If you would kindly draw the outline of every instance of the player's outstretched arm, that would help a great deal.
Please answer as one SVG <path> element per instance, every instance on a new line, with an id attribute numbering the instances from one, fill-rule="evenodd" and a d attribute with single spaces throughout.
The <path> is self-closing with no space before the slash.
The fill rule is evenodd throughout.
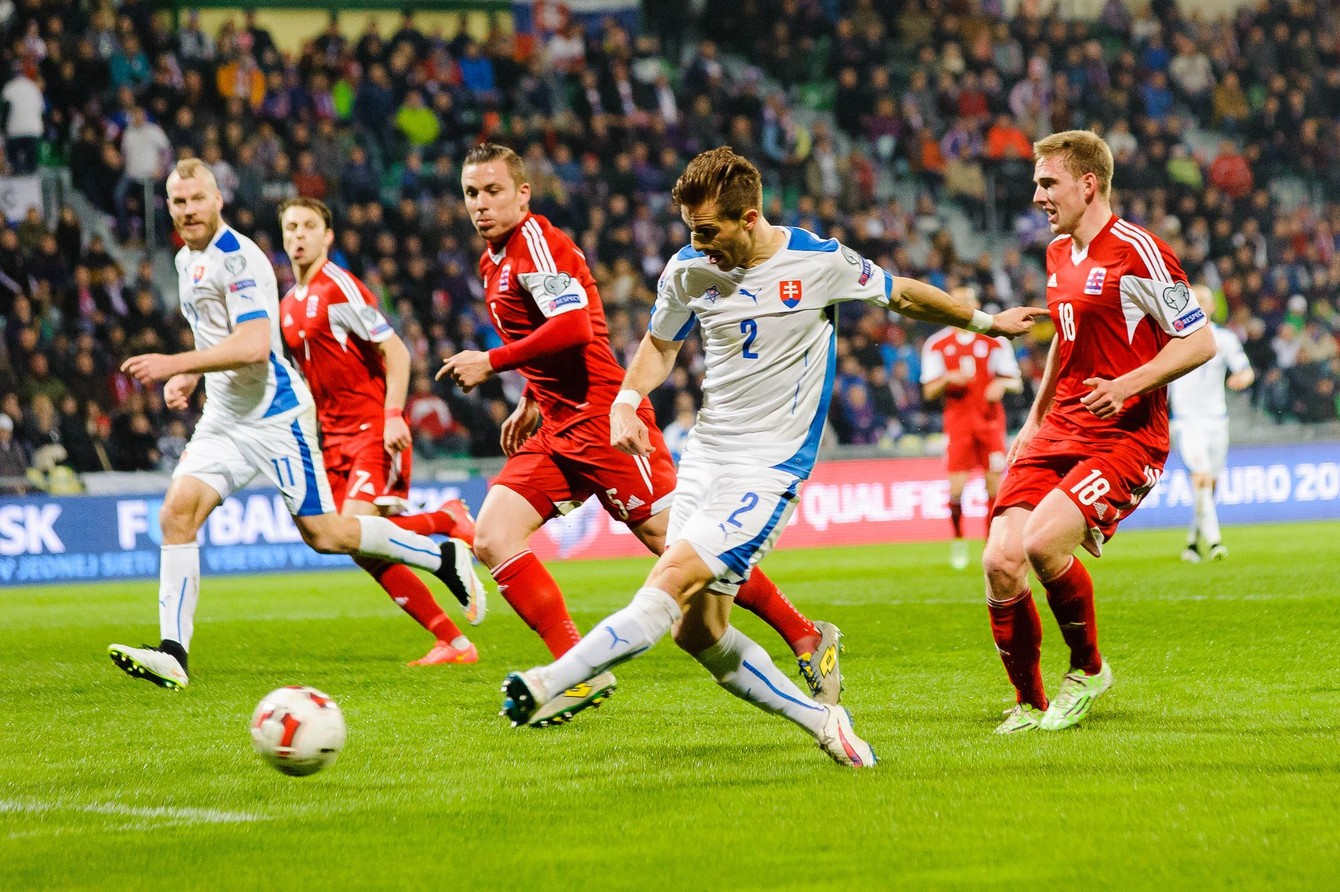
<path id="1" fill-rule="evenodd" d="M 1115 379 L 1088 378 L 1082 383 L 1094 389 L 1081 399 L 1081 403 L 1100 418 L 1110 418 L 1120 413 L 1129 398 L 1162 387 L 1212 358 L 1216 352 L 1215 340 L 1209 326 L 1204 326 L 1185 337 L 1170 339 L 1150 361 Z"/>
<path id="2" fill-rule="evenodd" d="M 211 347 L 171 355 L 155 353 L 133 356 L 122 364 L 121 369 L 146 385 L 158 381 L 166 380 L 176 375 L 195 374 L 233 370 L 251 364 L 265 361 L 270 352 L 271 321 L 267 318 L 256 318 L 238 324 L 233 332 Z"/>
<path id="3" fill-rule="evenodd" d="M 991 315 L 974 309 L 966 303 L 957 300 L 942 289 L 918 280 L 894 276 L 890 299 L 890 307 L 905 316 L 922 321 L 948 325 L 994 336 L 1016 337 L 1031 330 L 1037 318 L 1047 315 L 1046 308 L 1016 307 Z"/>
<path id="4" fill-rule="evenodd" d="M 636 414 L 643 398 L 667 379 L 683 342 L 672 340 L 660 340 L 649 333 L 644 336 L 627 370 L 621 391 L 612 404 L 610 412 L 611 445 L 629 454 L 645 456 L 652 452 L 649 434 L 646 426 Z"/>

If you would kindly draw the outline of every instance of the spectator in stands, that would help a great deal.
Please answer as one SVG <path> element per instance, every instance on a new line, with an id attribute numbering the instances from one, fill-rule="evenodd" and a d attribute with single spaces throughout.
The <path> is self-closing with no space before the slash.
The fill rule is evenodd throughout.
<path id="1" fill-rule="evenodd" d="M 114 191 L 114 201 L 122 231 L 133 236 L 131 227 L 144 225 L 143 214 L 152 212 L 152 206 L 146 207 L 146 196 L 156 189 L 172 159 L 172 147 L 161 127 L 148 119 L 145 109 L 141 106 L 134 106 L 130 111 L 128 124 L 122 135 L 120 145 L 123 162 L 122 176 Z"/>
<path id="2" fill-rule="evenodd" d="M 29 487 L 26 476 L 29 460 L 28 454 L 24 446 L 14 435 L 14 420 L 7 414 L 0 413 L 0 493 L 25 494 Z"/>
<path id="3" fill-rule="evenodd" d="M 0 91 L 0 97 L 3 101 L 5 146 L 6 155 L 11 171 L 18 176 L 32 173 L 37 169 L 39 144 L 45 130 L 44 111 L 46 101 L 41 83 L 29 74 L 25 67 L 19 66 Z"/>

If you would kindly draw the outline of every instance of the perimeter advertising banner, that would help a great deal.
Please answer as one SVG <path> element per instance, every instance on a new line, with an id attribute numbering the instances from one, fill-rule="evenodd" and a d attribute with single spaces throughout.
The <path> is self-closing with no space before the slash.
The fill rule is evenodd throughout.
<path id="1" fill-rule="evenodd" d="M 157 576 L 159 534 L 157 516 L 161 495 L 152 496 L 8 498 L 0 500 L 0 587 L 105 579 L 151 579 Z M 944 539 L 948 536 L 947 484 L 940 459 L 875 459 L 821 463 L 801 494 L 801 502 L 781 541 L 782 549 Z M 1232 449 L 1217 495 L 1221 520 L 1227 524 L 1340 518 L 1340 443 L 1240 447 Z M 207 574 L 353 567 L 347 557 L 317 555 L 303 543 L 278 494 L 255 489 L 237 494 L 212 514 L 202 534 L 202 570 Z M 576 511 L 549 523 L 532 540 L 532 548 L 541 559 L 592 558 L 646 555 L 644 547 L 624 526 L 608 517 L 594 499 Z M 1191 517 L 1190 477 L 1174 455 L 1160 483 L 1134 515 L 1122 524 L 1124 529 L 1182 527 Z M 427 506 L 458 495 L 474 506 L 482 504 L 487 481 L 479 477 L 462 483 L 414 487 L 410 499 Z M 986 494 L 979 479 L 965 493 L 964 510 L 969 535 L 983 535 Z"/>

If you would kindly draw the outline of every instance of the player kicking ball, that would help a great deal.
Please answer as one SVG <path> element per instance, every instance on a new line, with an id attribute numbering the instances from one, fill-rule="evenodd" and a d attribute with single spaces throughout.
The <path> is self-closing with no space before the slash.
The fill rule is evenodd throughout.
<path id="1" fill-rule="evenodd" d="M 188 656 L 199 595 L 200 559 L 197 536 L 209 515 L 227 497 L 260 474 L 278 489 L 304 541 L 314 550 L 406 564 L 433 573 L 465 604 L 474 590 L 472 559 L 465 544 L 451 539 L 441 544 L 406 527 L 402 518 L 338 515 L 321 457 L 312 394 L 283 353 L 276 278 L 268 257 L 249 239 L 233 230 L 220 218 L 223 201 L 212 171 L 196 158 L 178 162 L 166 184 L 170 215 L 185 244 L 175 259 L 182 312 L 193 330 L 195 349 L 174 355 L 144 354 L 126 359 L 121 368 L 146 387 L 163 380 L 166 406 L 183 411 L 203 376 L 207 395 L 205 407 L 165 495 L 160 514 L 161 539 L 159 604 L 161 644 L 156 646 L 109 645 L 109 656 L 123 672 L 173 690 L 188 685 Z"/>
<path id="2" fill-rule="evenodd" d="M 676 641 L 734 695 L 802 727 L 833 760 L 855 769 L 875 765 L 875 751 L 856 734 L 844 707 L 816 702 L 779 670 L 766 651 L 729 622 L 733 594 L 775 544 L 797 504 L 800 488 L 813 469 L 828 409 L 836 360 L 835 304 L 860 299 L 923 320 L 1012 336 L 1028 330 L 1042 310 L 1017 307 L 994 318 L 956 302 L 938 288 L 887 274 L 864 257 L 802 229 L 773 226 L 761 215 L 762 181 L 755 166 L 725 146 L 699 155 L 690 163 L 671 194 L 691 232 L 692 243 L 669 262 L 661 278 L 650 329 L 637 350 L 610 411 L 611 444 L 629 455 L 648 456 L 655 447 L 637 410 L 647 393 L 665 381 L 694 322 L 701 326 L 707 360 L 703 390 L 707 396 L 681 461 L 664 552 L 629 605 L 606 619 L 554 663 L 507 676 L 503 713 L 520 726 L 555 692 L 591 678 L 648 650 L 678 623 Z"/>
<path id="3" fill-rule="evenodd" d="M 1001 734 L 1070 728 L 1084 719 L 1112 683 L 1112 669 L 1099 652 L 1092 580 L 1075 552 L 1081 545 L 1097 558 L 1119 524 L 1158 482 L 1169 448 L 1166 384 L 1213 357 L 1215 343 L 1173 250 L 1145 229 L 1115 216 L 1109 203 L 1114 161 L 1107 143 L 1089 131 L 1064 131 L 1035 142 L 1035 203 L 1045 212 L 1055 237 L 1046 251 L 1048 307 L 1056 328 L 1035 402 L 1007 457 L 1008 468 L 996 503 L 983 560 L 992 633 L 1018 701 L 995 730 Z M 1040 581 L 1070 654 L 1070 664 L 1054 700 L 1048 700 L 1040 673 L 1041 621 L 1027 580 L 1030 568 Z"/>
<path id="4" fill-rule="evenodd" d="M 296 285 L 280 302 L 281 326 L 285 344 L 313 394 L 321 430 L 324 465 L 337 508 L 344 516 L 396 515 L 407 507 L 412 461 L 411 434 L 403 416 L 410 369 L 409 350 L 377 308 L 377 300 L 358 278 L 329 260 L 328 251 L 334 239 L 332 212 L 322 201 L 301 197 L 287 200 L 278 210 L 284 247 L 291 260 Z M 408 615 L 436 638 L 436 644 L 425 656 L 410 663 L 414 666 L 477 662 L 477 648 L 443 611 L 424 582 L 406 566 L 383 560 L 354 556 L 354 562 L 367 572 Z M 434 513 L 399 517 L 401 524 L 423 534 L 441 534 L 473 544 L 474 524 L 462 502 L 452 499 Z M 465 618 L 476 625 L 483 621 L 486 608 L 485 590 L 474 572 L 464 575 L 470 591 Z"/>

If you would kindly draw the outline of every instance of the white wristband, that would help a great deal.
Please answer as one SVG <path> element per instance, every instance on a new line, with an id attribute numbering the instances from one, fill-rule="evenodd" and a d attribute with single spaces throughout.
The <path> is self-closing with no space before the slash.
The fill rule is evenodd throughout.
<path id="1" fill-rule="evenodd" d="M 629 388 L 621 390 L 612 402 L 611 409 L 617 405 L 626 405 L 635 409 L 639 408 L 643 397 L 637 390 Z"/>
<path id="2" fill-rule="evenodd" d="M 994 326 L 994 316 L 986 313 L 980 310 L 974 310 L 971 320 L 964 326 L 967 330 L 978 333 L 988 333 Z"/>

